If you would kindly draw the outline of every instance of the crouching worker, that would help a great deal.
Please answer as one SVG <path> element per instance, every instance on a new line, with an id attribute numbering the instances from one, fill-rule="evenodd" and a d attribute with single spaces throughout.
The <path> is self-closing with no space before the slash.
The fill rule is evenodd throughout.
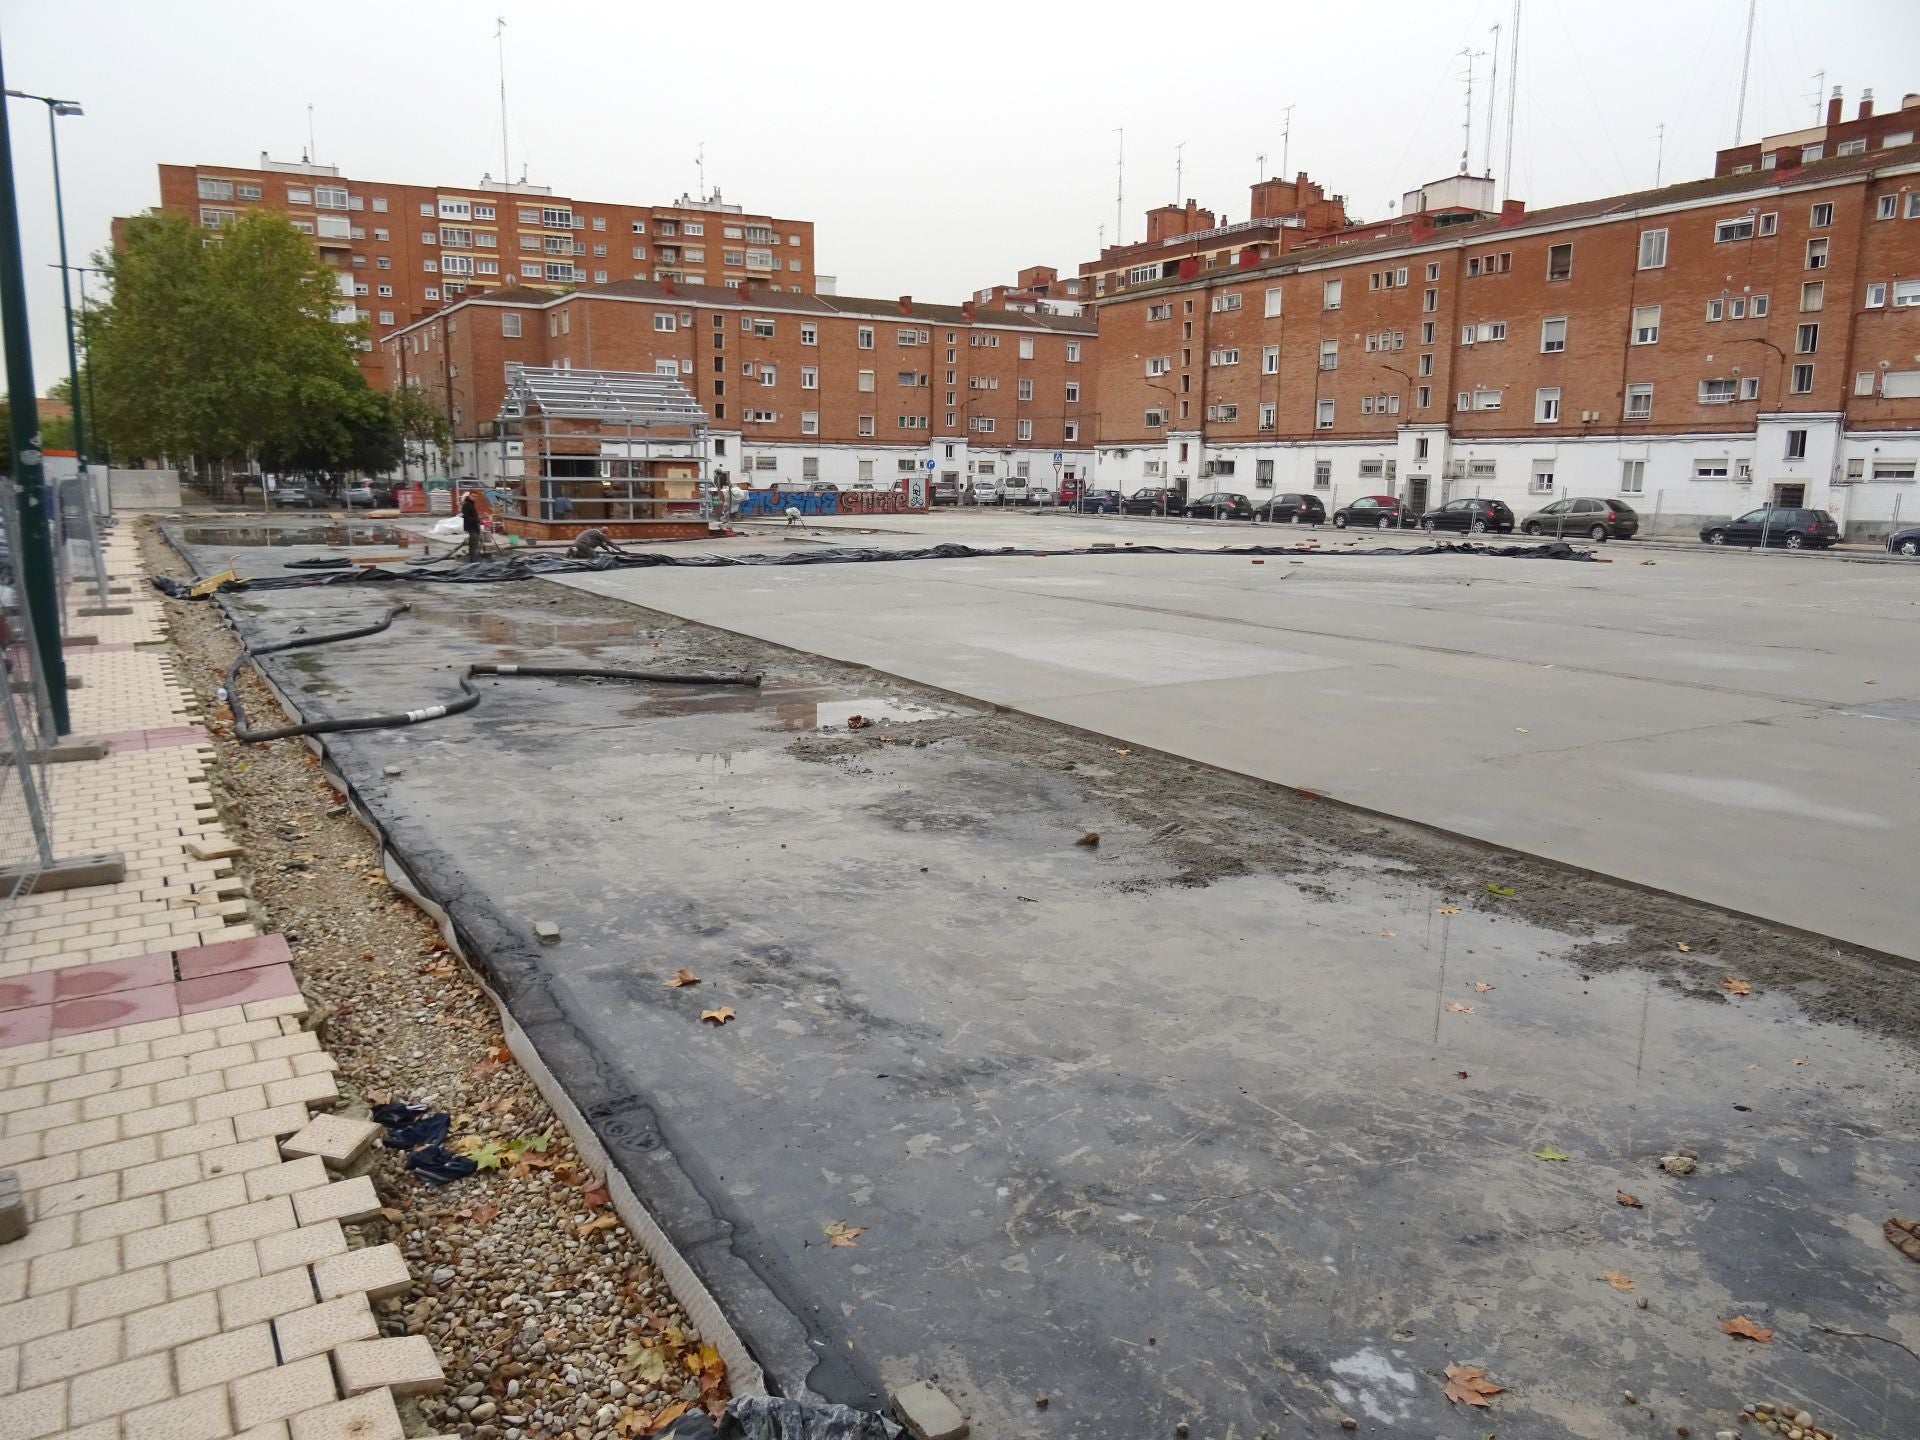
<path id="1" fill-rule="evenodd" d="M 567 553 L 570 558 L 585 560 L 594 558 L 599 554 L 618 555 L 624 553 L 614 545 L 604 531 L 597 528 L 590 528 L 580 533 L 569 547 Z"/>

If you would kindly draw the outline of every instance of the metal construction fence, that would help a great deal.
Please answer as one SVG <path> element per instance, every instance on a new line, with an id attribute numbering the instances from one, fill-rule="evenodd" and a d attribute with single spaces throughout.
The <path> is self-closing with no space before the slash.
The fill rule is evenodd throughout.
<path id="1" fill-rule="evenodd" d="M 101 544 L 102 517 L 97 513 L 92 482 L 85 474 L 48 481 L 49 519 L 55 542 L 55 571 L 64 637 L 72 610 L 70 592 L 75 585 L 94 588 L 96 596 L 92 603 L 104 609 L 108 604 L 108 580 Z"/>
<path id="2" fill-rule="evenodd" d="M 57 743 L 51 703 L 35 646 L 28 594 L 19 574 L 20 516 L 17 489 L 11 480 L 0 478 L 0 668 L 5 674 L 4 720 L 0 720 L 0 891 L 0 936 L 4 935 L 13 901 L 32 890 L 43 872 L 54 863 L 53 819 L 48 798 L 45 754 Z M 104 577 L 96 540 L 92 551 L 94 571 Z M 91 516 L 91 507 L 83 502 L 78 507 Z"/>

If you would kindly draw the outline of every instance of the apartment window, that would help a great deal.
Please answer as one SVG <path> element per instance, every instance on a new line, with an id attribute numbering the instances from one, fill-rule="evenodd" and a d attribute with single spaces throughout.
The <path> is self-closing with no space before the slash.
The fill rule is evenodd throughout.
<path id="1" fill-rule="evenodd" d="M 1065 360 L 1069 363 L 1078 363 L 1081 358 L 1081 344 L 1077 341 L 1068 341 L 1065 348 Z"/>
<path id="2" fill-rule="evenodd" d="M 343 186 L 315 186 L 314 193 L 314 202 L 317 208 L 346 210 L 349 206 L 348 192 Z"/>
<path id="3" fill-rule="evenodd" d="M 1703 480 L 1725 479 L 1729 477 L 1729 461 L 1723 457 L 1696 459 L 1692 472 L 1692 479 Z"/>
<path id="4" fill-rule="evenodd" d="M 857 389 L 863 392 L 873 392 L 875 388 L 875 372 L 871 370 L 860 370 L 857 376 Z"/>
<path id="5" fill-rule="evenodd" d="M 1647 420 L 1651 418 L 1653 409 L 1654 386 L 1650 383 L 1633 383 L 1626 386 L 1624 418 L 1628 420 Z"/>
<path id="6" fill-rule="evenodd" d="M 1222 312 L 1237 311 L 1242 308 L 1242 298 L 1239 292 L 1225 292 L 1213 296 L 1210 306 L 1211 310 L 1217 313 Z"/>
<path id="7" fill-rule="evenodd" d="M 1790 381 L 1790 393 L 1801 395 L 1812 393 L 1814 384 L 1814 366 L 1808 362 L 1792 366 Z"/>
<path id="8" fill-rule="evenodd" d="M 1755 218 L 1752 214 L 1746 216 L 1717 222 L 1715 232 L 1715 243 L 1750 240 L 1755 232 Z"/>
<path id="9" fill-rule="evenodd" d="M 1205 418 L 1211 422 L 1227 422 L 1236 421 L 1238 417 L 1238 406 L 1233 404 L 1221 404 L 1206 407 Z"/>
<path id="10" fill-rule="evenodd" d="M 1238 348 L 1229 348 L 1214 349 L 1209 356 L 1209 364 L 1213 366 L 1229 366 L 1238 365 L 1240 356 Z"/>
<path id="11" fill-rule="evenodd" d="M 1146 364 L 1146 375 L 1151 377 L 1167 374 L 1171 368 L 1171 357 L 1166 356 L 1148 357 Z"/>
<path id="12" fill-rule="evenodd" d="M 231 200 L 233 196 L 233 184 L 230 180 L 201 177 L 197 180 L 198 198 L 205 200 Z"/>
<path id="13" fill-rule="evenodd" d="M 1430 407 L 1432 391 L 1431 386 L 1421 385 L 1416 388 L 1417 406 L 1423 409 Z"/>
<path id="14" fill-rule="evenodd" d="M 1638 269 L 1662 268 L 1666 265 L 1668 232 L 1665 228 L 1642 230 L 1640 235 Z"/>
<path id="15" fill-rule="evenodd" d="M 1796 339 L 1796 353 L 1803 354 L 1816 353 L 1818 347 L 1819 327 L 1818 323 L 1804 323 L 1797 326 Z"/>
<path id="16" fill-rule="evenodd" d="M 1749 307 L 1752 318 L 1763 318 L 1768 315 L 1770 306 L 1769 297 L 1765 294 L 1759 294 L 1751 297 Z"/>
<path id="17" fill-rule="evenodd" d="M 1536 390 L 1535 423 L 1555 423 L 1560 419 L 1561 391 L 1559 387 L 1544 387 Z"/>
<path id="18" fill-rule="evenodd" d="M 1698 398 L 1700 404 L 1725 404 L 1735 400 L 1737 385 L 1734 379 L 1716 379 L 1705 379 L 1699 383 Z"/>
<path id="19" fill-rule="evenodd" d="M 1329 398 L 1317 400 L 1316 405 L 1316 429 L 1334 428 L 1335 420 L 1335 401 Z"/>
<path id="20" fill-rule="evenodd" d="M 1332 464 L 1331 460 L 1315 460 L 1314 465 L 1314 476 L 1313 483 L 1315 489 L 1327 489 L 1331 487 Z"/>
<path id="21" fill-rule="evenodd" d="M 1899 196 L 1891 194 L 1878 196 L 1876 218 L 1882 220 L 1890 220 L 1897 217 L 1899 205 Z"/>
<path id="22" fill-rule="evenodd" d="M 1070 444 L 1078 441 L 1078 421 L 1065 421 L 1063 431 L 1063 441 Z M 949 416 L 949 423 L 951 426 L 952 420 Z"/>
<path id="23" fill-rule="evenodd" d="M 1759 227 L 1758 232 L 1762 237 L 1771 236 L 1777 232 L 1778 220 L 1778 212 L 1766 212 L 1759 216 Z"/>
<path id="24" fill-rule="evenodd" d="M 1800 303 L 1801 312 L 1822 311 L 1824 304 L 1824 281 L 1803 282 Z"/>
<path id="25" fill-rule="evenodd" d="M 1757 400 L 1759 396 L 1760 384 L 1760 377 L 1755 374 L 1741 377 L 1740 384 L 1739 397 L 1742 401 Z"/>
<path id="26" fill-rule="evenodd" d="M 1865 138 L 1859 138 L 1842 141 L 1835 152 L 1838 157 L 1856 156 L 1865 153 L 1867 143 Z"/>
<path id="27" fill-rule="evenodd" d="M 1806 429 L 1787 429 L 1785 436 L 1784 458 L 1788 460 L 1802 460 L 1806 458 L 1808 433 Z"/>
<path id="28" fill-rule="evenodd" d="M 1619 489 L 1622 494 L 1640 494 L 1644 491 L 1645 460 L 1623 460 Z"/>
<path id="29" fill-rule="evenodd" d="M 1878 481 L 1913 481 L 1916 477 L 1917 462 L 1911 459 L 1895 458 L 1875 459 L 1872 464 L 1871 479 Z"/>
<path id="30" fill-rule="evenodd" d="M 638 260 L 645 260 L 646 256 L 646 247 L 643 245 L 636 245 L 631 247 L 631 258 Z M 523 237 L 522 236 L 523 244 L 531 237 Z"/>
<path id="31" fill-rule="evenodd" d="M 1807 241 L 1805 267 L 1809 269 L 1825 268 L 1828 261 L 1829 242 L 1827 238 L 1821 237 Z"/>
<path id="32" fill-rule="evenodd" d="M 1020 379 L 1017 386 L 1017 398 L 1021 401 L 1030 401 L 1034 398 L 1033 381 L 1029 379 Z"/>
<path id="33" fill-rule="evenodd" d="M 1342 281 L 1338 279 L 1330 279 L 1323 282 L 1323 309 L 1332 310 L 1340 308 L 1342 292 Z"/>
<path id="34" fill-rule="evenodd" d="M 1030 441 L 1033 437 L 1033 422 L 1028 419 L 1020 419 L 1017 423 L 1017 439 L 1024 441 Z"/>
<path id="35" fill-rule="evenodd" d="M 743 316 L 742 329 L 750 332 L 755 338 L 774 338 L 776 331 L 776 321 L 771 318 L 757 317 L 750 320 Z"/>
<path id="36" fill-rule="evenodd" d="M 356 282 L 354 286 L 354 294 L 357 296 L 365 296 L 369 294 L 369 286 L 363 282 Z"/>
<path id="37" fill-rule="evenodd" d="M 875 349 L 875 332 L 873 328 L 862 326 L 857 330 L 857 348 L 865 350 Z"/>
<path id="38" fill-rule="evenodd" d="M 874 416 L 867 414 L 857 416 L 857 434 L 861 437 L 871 437 L 875 435 L 875 421 Z M 871 461 L 860 461 L 861 465 L 865 473 L 863 478 L 871 478 Z"/>
<path id="39" fill-rule="evenodd" d="M 817 412 L 801 412 L 801 434 L 806 435 L 819 435 L 819 417 Z"/>
<path id="40" fill-rule="evenodd" d="M 377 213 L 387 213 L 388 209 L 388 200 L 384 197 L 374 197 L 371 202 L 371 209 Z"/>
<path id="41" fill-rule="evenodd" d="M 1261 430 L 1274 430 L 1277 425 L 1277 404 L 1273 402 L 1261 403 L 1258 409 L 1258 425 Z"/>
<path id="42" fill-rule="evenodd" d="M 1477 388 L 1469 395 L 1463 394 L 1463 399 L 1470 402 L 1460 408 L 1471 408 L 1475 410 L 1491 411 L 1502 409 L 1503 391 L 1497 389 Z"/>
<path id="43" fill-rule="evenodd" d="M 1265 290 L 1264 301 L 1264 316 L 1268 318 L 1278 317 L 1282 314 L 1283 292 L 1282 287 L 1270 287 Z"/>
<path id="44" fill-rule="evenodd" d="M 1164 426 L 1166 418 L 1166 412 L 1162 409 L 1157 408 L 1145 410 L 1143 418 L 1143 428 L 1160 428 Z"/>
<path id="45" fill-rule="evenodd" d="M 1635 307 L 1632 312 L 1632 343 L 1636 345 L 1648 345 L 1657 343 L 1659 337 L 1661 306 L 1649 306 Z"/>
<path id="46" fill-rule="evenodd" d="M 1320 341 L 1319 352 L 1319 369 L 1323 371 L 1331 371 L 1338 368 L 1338 358 L 1339 342 L 1336 338 Z"/>
<path id="47" fill-rule="evenodd" d="M 1532 473 L 1529 489 L 1530 493 L 1539 494 L 1553 493 L 1554 485 L 1554 462 L 1550 460 L 1534 460 L 1532 467 Z"/>
<path id="48" fill-rule="evenodd" d="M 384 227 L 376 227 L 373 232 L 374 239 L 379 242 L 387 242 L 390 237 L 390 233 L 388 229 Z"/>
<path id="49" fill-rule="evenodd" d="M 540 263 L 534 262 L 523 262 L 520 266 L 520 275 L 525 278 L 539 279 L 543 277 L 544 269 Z"/>
<path id="50" fill-rule="evenodd" d="M 1262 350 L 1262 374 L 1277 374 L 1279 370 L 1279 345 L 1265 345 Z"/>
<path id="51" fill-rule="evenodd" d="M 377 287 L 376 293 L 382 298 L 392 298 L 393 294 L 393 287 L 388 284 L 382 284 Z"/>
<path id="52" fill-rule="evenodd" d="M 1817 143 L 1802 146 L 1801 159 L 1802 164 L 1812 164 L 1824 157 L 1824 144 Z"/>
<path id="53" fill-rule="evenodd" d="M 1831 227 L 1833 219 L 1834 207 L 1831 202 L 1820 202 L 1812 205 L 1810 215 L 1809 228 L 1818 229 Z"/>
<path id="54" fill-rule="evenodd" d="M 423 288 L 423 298 L 431 300 L 437 300 L 441 297 L 438 287 L 432 286 L 428 286 Z"/>
<path id="55" fill-rule="evenodd" d="M 1853 392 L 1856 397 L 1871 397 L 1874 393 L 1874 387 L 1875 375 L 1873 371 L 1862 371 L 1855 374 Z"/>
<path id="56" fill-rule="evenodd" d="M 310 206 L 312 202 L 312 194 L 310 190 L 305 188 L 289 187 L 286 192 L 288 203 L 293 205 Z"/>
<path id="57" fill-rule="evenodd" d="M 1548 253 L 1547 273 L 1546 277 L 1549 282 L 1566 280 L 1571 277 L 1573 247 L 1571 243 L 1550 245 Z"/>
<path id="58" fill-rule="evenodd" d="M 1430 288 L 1423 291 L 1422 313 L 1433 313 L 1437 311 L 1437 289 Z"/>
<path id="59" fill-rule="evenodd" d="M 1887 301 L 1888 287 L 1885 282 L 1872 282 L 1867 285 L 1864 304 L 1866 308 L 1881 308 L 1885 306 Z"/>
<path id="60" fill-rule="evenodd" d="M 1567 319 L 1563 317 L 1544 319 L 1542 323 L 1541 344 L 1542 353 L 1557 353 L 1566 350 Z"/>
<path id="61" fill-rule="evenodd" d="M 1920 306 L 1920 279 L 1912 280 L 1896 280 L 1892 287 L 1892 304 L 1894 308 L 1904 308 Z"/>
<path id="62" fill-rule="evenodd" d="M 1711 322 L 1717 322 L 1723 319 L 1725 311 L 1725 301 L 1721 297 L 1708 300 L 1706 310 L 1706 321 Z"/>
<path id="63" fill-rule="evenodd" d="M 437 273 L 439 268 L 436 260 L 432 258 L 427 258 L 422 261 L 423 271 L 431 273 Z"/>
<path id="64" fill-rule="evenodd" d="M 1909 131 L 1890 133 L 1884 136 L 1882 140 L 1883 148 L 1890 149 L 1912 144 L 1914 140 L 1914 131 Z"/>
<path id="65" fill-rule="evenodd" d="M 522 317 L 520 313 L 511 311 L 503 311 L 500 316 L 501 322 L 501 335 L 506 338 L 519 338 L 522 334 Z"/>
<path id="66" fill-rule="evenodd" d="M 664 312 L 656 312 L 653 317 L 653 328 L 658 332 L 674 332 L 677 328 L 676 316 L 672 313 Z"/>
<path id="67" fill-rule="evenodd" d="M 777 383 L 777 367 L 773 365 L 761 365 L 758 369 L 758 382 L 763 387 L 774 387 Z"/>
<path id="68" fill-rule="evenodd" d="M 1065 383 L 1065 402 L 1069 404 L 1079 403 L 1080 398 L 1080 384 L 1076 381 L 1070 381 Z"/>

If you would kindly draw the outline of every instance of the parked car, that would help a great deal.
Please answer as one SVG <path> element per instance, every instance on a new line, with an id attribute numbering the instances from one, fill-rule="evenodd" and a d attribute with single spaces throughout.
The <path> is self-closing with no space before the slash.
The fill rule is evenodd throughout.
<path id="1" fill-rule="evenodd" d="M 1232 492 L 1210 492 L 1188 502 L 1184 508 L 1184 514 L 1189 518 L 1253 520 L 1255 512 L 1252 502 L 1244 495 Z"/>
<path id="2" fill-rule="evenodd" d="M 1920 528 L 1907 528 L 1893 533 L 1887 538 L 1886 547 L 1890 553 L 1911 557 L 1920 555 Z"/>
<path id="3" fill-rule="evenodd" d="M 1621 500 L 1570 497 L 1555 502 L 1528 516 L 1520 528 L 1528 535 L 1581 535 L 1600 543 L 1610 539 L 1631 539 L 1638 533 L 1638 513 Z"/>
<path id="4" fill-rule="evenodd" d="M 930 487 L 930 503 L 935 506 L 951 506 L 958 505 L 960 501 L 960 486 L 957 479 L 949 476 L 941 476 L 933 481 Z"/>
<path id="5" fill-rule="evenodd" d="M 276 508 L 301 508 L 314 509 L 321 508 L 327 504 L 326 497 L 306 480 L 280 479 L 270 495 L 272 503 Z"/>
<path id="6" fill-rule="evenodd" d="M 1411 516 L 1398 498 L 1388 495 L 1361 496 L 1334 511 L 1331 522 L 1337 530 L 1352 527 L 1387 529 L 1400 528 L 1410 522 Z"/>
<path id="7" fill-rule="evenodd" d="M 1052 506 L 1058 503 L 1056 492 L 1051 482 L 1045 481 L 1028 482 L 1026 503 L 1038 506 Z"/>
<path id="8" fill-rule="evenodd" d="M 971 483 L 971 498 L 973 503 L 981 506 L 999 504 L 1001 499 L 998 481 L 993 477 L 977 477 Z"/>
<path id="9" fill-rule="evenodd" d="M 1142 487 L 1126 498 L 1122 505 L 1123 513 L 1131 515 L 1177 515 L 1181 513 L 1182 503 L 1179 492 L 1165 487 Z"/>
<path id="10" fill-rule="evenodd" d="M 1326 520 L 1325 506 L 1319 496 L 1309 493 L 1288 493 L 1274 495 L 1259 509 L 1257 518 L 1266 522 L 1319 525 Z"/>
<path id="11" fill-rule="evenodd" d="M 1422 528 L 1428 531 L 1447 530 L 1469 531 L 1473 533 L 1511 533 L 1515 525 L 1514 513 L 1503 501 L 1469 497 L 1449 501 L 1425 513 L 1422 518 Z"/>
<path id="12" fill-rule="evenodd" d="M 1701 526 L 1701 541 L 1714 545 L 1781 545 L 1791 549 L 1828 547 L 1840 540 L 1839 526 L 1830 513 L 1823 510 L 1794 507 L 1763 507 L 1734 518 L 1714 518 Z"/>
<path id="13" fill-rule="evenodd" d="M 1028 502 L 1028 481 L 1018 476 L 1010 476 L 1001 481 L 999 493 L 999 502 L 1005 505 L 1022 505 Z"/>
<path id="14" fill-rule="evenodd" d="M 358 482 L 344 487 L 342 494 L 342 503 L 348 508 L 373 508 L 376 503 L 375 491 L 372 485 L 366 482 Z"/>
<path id="15" fill-rule="evenodd" d="M 1109 489 L 1081 491 L 1074 503 L 1074 508 L 1081 513 L 1115 514 L 1120 513 L 1124 497 L 1120 491 Z"/>

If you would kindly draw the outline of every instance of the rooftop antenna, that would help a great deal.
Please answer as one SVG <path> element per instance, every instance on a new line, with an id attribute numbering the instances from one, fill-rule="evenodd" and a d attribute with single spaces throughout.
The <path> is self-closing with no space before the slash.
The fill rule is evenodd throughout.
<path id="1" fill-rule="evenodd" d="M 1266 155 L 1263 151 L 1256 155 L 1256 184 L 1266 178 Z"/>
<path id="2" fill-rule="evenodd" d="M 1741 73 L 1736 112 L 1736 121 L 1733 142 L 1736 146 L 1741 143 L 1744 121 L 1744 113 L 1751 62 L 1757 0 L 1749 0 Z"/>
<path id="3" fill-rule="evenodd" d="M 303 162 L 312 163 L 317 163 L 317 147 L 314 136 L 314 106 L 310 101 L 306 107 L 309 133 L 309 144 L 306 152 L 303 156 Z"/>
<path id="4" fill-rule="evenodd" d="M 1822 122 L 1823 104 L 1825 97 L 1825 73 L 1823 69 L 1815 73 L 1816 86 L 1812 97 L 1814 112 L 1814 124 L 1818 125 Z"/>
<path id="5" fill-rule="evenodd" d="M 1657 140 L 1655 188 L 1660 188 L 1663 165 L 1664 139 L 1665 123 L 1661 121 L 1656 128 L 1656 136 Z"/>
<path id="6" fill-rule="evenodd" d="M 1123 208 L 1124 182 L 1124 127 L 1115 127 L 1118 138 L 1118 151 L 1116 167 L 1116 245 L 1124 243 L 1124 212 Z"/>
<path id="7" fill-rule="evenodd" d="M 704 180 L 704 141 L 700 141 L 697 148 L 696 161 L 700 196 L 703 202 L 707 198 Z"/>
<path id="8" fill-rule="evenodd" d="M 1174 202 L 1177 206 L 1183 202 L 1183 153 L 1186 142 L 1180 142 L 1175 146 L 1176 154 L 1176 192 L 1174 198 Z"/>
<path id="9" fill-rule="evenodd" d="M 1467 60 L 1463 129 L 1463 145 L 1458 174 L 1465 175 L 1469 172 L 1469 164 L 1471 136 L 1473 83 L 1476 61 L 1486 53 L 1463 48 L 1458 54 Z"/>
<path id="10" fill-rule="evenodd" d="M 507 99 L 504 59 L 504 33 L 506 22 L 503 17 L 496 17 L 496 42 L 498 62 L 500 115 L 502 142 L 502 164 L 503 186 L 511 186 Z"/>
<path id="11" fill-rule="evenodd" d="M 1506 199 L 1512 197 L 1513 154 L 1518 70 L 1518 59 L 1520 31 L 1521 0 L 1514 0 L 1509 35 L 1509 67 L 1505 146 L 1502 176 Z"/>
<path id="12" fill-rule="evenodd" d="M 1290 178 L 1289 164 L 1290 132 L 1291 114 L 1296 105 L 1290 104 L 1283 108 L 1283 140 L 1282 163 L 1280 169 L 1280 178 Z"/>
<path id="13" fill-rule="evenodd" d="M 1493 142 L 1493 117 L 1499 93 L 1498 85 L 1500 62 L 1500 44 L 1501 24 L 1496 22 L 1490 27 L 1491 39 L 1490 50 L 1492 61 L 1487 100 L 1489 113 L 1484 144 L 1483 173 L 1488 176 L 1492 176 L 1491 154 Z"/>

